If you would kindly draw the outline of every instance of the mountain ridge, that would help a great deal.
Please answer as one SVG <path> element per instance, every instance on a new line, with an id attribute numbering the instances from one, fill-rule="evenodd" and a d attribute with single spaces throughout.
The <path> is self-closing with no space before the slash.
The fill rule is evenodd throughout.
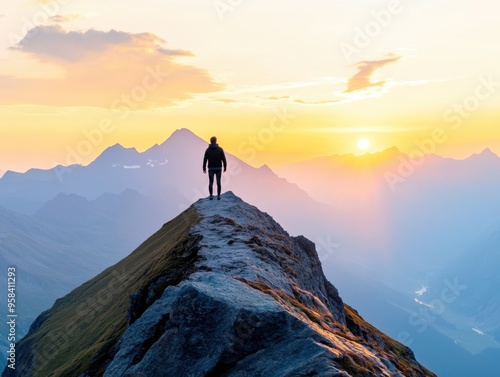
<path id="1" fill-rule="evenodd" d="M 138 154 L 143 154 L 147 152 L 154 151 L 165 145 L 172 136 L 183 135 L 198 136 L 193 132 L 187 128 L 176 129 L 167 139 L 160 143 L 156 143 L 141 152 L 135 147 L 126 147 L 119 143 L 112 144 L 107 147 L 92 161 L 86 165 L 78 164 L 63 165 L 59 164 L 50 168 L 30 168 L 23 172 L 8 169 L 4 170 L 0 169 L 0 180 L 5 176 L 11 177 L 28 173 L 39 172 L 45 172 L 50 171 L 56 168 L 62 169 L 70 167 L 81 166 L 85 167 L 89 165 L 107 152 L 119 150 L 124 151 L 134 152 Z M 316 160 L 328 158 L 360 159 L 368 157 L 373 157 L 386 155 L 401 155 L 409 157 L 409 154 L 401 151 L 397 146 L 392 146 L 379 151 L 371 152 L 367 152 L 363 154 L 346 153 L 340 154 L 333 154 L 313 157 L 308 159 L 299 161 L 290 165 L 283 166 L 291 166 L 309 162 Z M 436 157 L 440 159 L 445 159 L 457 161 L 463 161 L 469 159 L 474 159 L 483 156 L 500 159 L 500 155 L 492 151 L 491 148 L 486 148 L 480 152 L 471 154 L 463 158 L 456 158 L 446 157 L 430 153 L 424 155 Z M 275 170 L 280 170 L 282 167 Z"/>
<path id="2" fill-rule="evenodd" d="M 356 311 L 344 304 L 336 289 L 325 277 L 313 243 L 302 236 L 292 237 L 267 214 L 227 192 L 221 202 L 202 199 L 165 225 L 129 256 L 57 301 L 53 308 L 43 313 L 32 325 L 29 333 L 18 345 L 18 358 L 25 361 L 21 374 L 37 376 L 193 376 L 233 377 L 240 376 L 331 376 L 335 373 L 347 376 L 435 376 L 416 361 L 411 350 L 389 338 L 365 322 Z M 3 377 L 14 375 L 6 368 Z"/>

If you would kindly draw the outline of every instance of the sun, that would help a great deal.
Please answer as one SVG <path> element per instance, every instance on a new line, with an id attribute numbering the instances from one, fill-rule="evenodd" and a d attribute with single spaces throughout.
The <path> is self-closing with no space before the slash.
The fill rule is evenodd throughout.
<path id="1" fill-rule="evenodd" d="M 368 139 L 364 138 L 359 140 L 358 139 L 357 145 L 359 149 L 364 151 L 368 149 L 370 146 L 370 141 Z"/>

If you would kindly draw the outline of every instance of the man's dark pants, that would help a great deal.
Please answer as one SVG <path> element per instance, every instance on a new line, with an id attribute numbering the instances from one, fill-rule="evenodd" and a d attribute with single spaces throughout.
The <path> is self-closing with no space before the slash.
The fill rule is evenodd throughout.
<path id="1" fill-rule="evenodd" d="M 219 197 L 221 193 L 221 181 L 222 171 L 221 169 L 217 170 L 215 170 L 209 169 L 208 174 L 209 172 L 209 190 L 210 196 L 213 196 L 213 191 L 214 175 L 215 175 L 217 182 L 217 190 Z"/>

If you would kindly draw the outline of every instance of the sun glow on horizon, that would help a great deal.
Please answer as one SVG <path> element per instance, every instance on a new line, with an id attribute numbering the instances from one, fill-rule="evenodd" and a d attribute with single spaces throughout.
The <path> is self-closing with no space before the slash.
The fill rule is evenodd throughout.
<path id="1" fill-rule="evenodd" d="M 370 141 L 368 139 L 364 138 L 363 138 L 359 140 L 358 139 L 357 146 L 360 150 L 365 151 L 370 147 Z"/>
<path id="2" fill-rule="evenodd" d="M 450 10 L 448 2 L 436 1 L 432 7 L 416 2 L 398 16 L 397 27 L 384 29 L 384 35 L 367 36 L 362 48 L 357 27 L 365 34 L 372 24 L 383 22 L 369 15 L 387 12 L 386 7 L 375 2 L 319 2 L 313 7 L 303 2 L 251 2 L 222 7 L 181 0 L 129 2 L 115 0 L 75 2 L 58 10 L 54 0 L 32 0 L 20 7 L 7 1 L 0 12 L 0 29 L 7 38 L 0 42 L 0 170 L 22 171 L 71 164 L 77 160 L 71 157 L 79 146 L 93 144 L 91 149 L 78 154 L 78 163 L 89 164 L 106 148 L 117 143 L 142 150 L 165 140 L 176 128 L 187 128 L 205 140 L 216 132 L 226 150 L 257 167 L 264 164 L 275 167 L 330 155 L 375 153 L 394 146 L 407 155 L 419 149 L 416 143 L 433 138 L 433 130 L 444 129 L 443 142 L 436 144 L 435 155 L 462 159 L 489 148 L 500 156 L 500 129 L 495 123 L 500 114 L 494 76 L 500 63 L 500 55 L 491 48 L 499 31 L 497 19 L 500 3 L 491 6 L 491 12 L 478 12 L 476 3 L 464 0 L 455 0 L 453 22 L 442 16 Z M 304 12 L 312 12 L 314 23 L 299 29 Z M 88 139 L 100 132 L 101 120 L 110 132 Z M 44 11 L 48 22 L 35 22 Z M 202 38 L 190 30 L 204 30 Z M 259 27 L 254 26 L 256 17 L 262 17 Z M 425 28 L 420 24 L 423 16 L 426 20 Z M 323 46 L 334 46 L 326 52 Z M 110 10 L 119 7 L 119 14 Z"/>

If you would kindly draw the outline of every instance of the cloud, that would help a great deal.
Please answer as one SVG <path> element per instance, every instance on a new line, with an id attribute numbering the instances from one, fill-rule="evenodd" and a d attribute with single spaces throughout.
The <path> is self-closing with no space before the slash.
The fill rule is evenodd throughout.
<path id="1" fill-rule="evenodd" d="M 162 54 L 170 56 L 192 56 L 192 53 L 181 50 L 170 50 L 160 47 L 165 41 L 153 34 L 149 33 L 144 33 L 134 34 L 113 30 L 106 32 L 89 29 L 85 32 L 71 31 L 66 33 L 60 25 L 53 25 L 49 26 L 38 26 L 31 30 L 25 38 L 12 48 L 39 56 L 41 60 L 55 58 L 70 61 L 76 61 L 81 60 L 113 48 L 122 46 L 131 50 L 141 50 L 149 52 L 155 51 Z"/>
<path id="2" fill-rule="evenodd" d="M 404 127 L 382 126 L 373 126 L 371 127 L 334 127 L 312 128 L 311 127 L 307 128 L 307 132 L 314 133 L 344 134 L 361 134 L 384 133 L 407 133 L 421 131 L 426 127 Z"/>
<path id="3" fill-rule="evenodd" d="M 290 96 L 282 95 L 284 96 L 271 96 L 263 97 L 263 99 L 268 100 L 279 101 L 285 99 L 290 99 Z"/>
<path id="4" fill-rule="evenodd" d="M 308 101 L 303 99 L 297 98 L 299 99 L 295 99 L 287 95 L 284 95 L 280 96 L 270 96 L 262 97 L 262 99 L 272 101 L 286 101 L 303 105 L 316 106 L 328 105 L 341 102 L 340 100 L 333 100 L 329 99 L 314 101 Z"/>
<path id="5" fill-rule="evenodd" d="M 194 56 L 190 51 L 166 48 L 163 39 L 151 33 L 130 33 L 113 30 L 108 31 L 88 30 L 83 32 L 77 31 L 66 31 L 58 25 L 36 27 L 12 49 L 44 63 L 55 65 L 64 72 L 64 77 L 41 79 L 0 76 L 0 104 L 34 104 L 58 106 L 85 106 L 114 107 L 118 100 L 130 102 L 128 107 L 136 109 L 168 106 L 191 98 L 197 94 L 221 91 L 224 86 L 215 82 L 206 70 L 177 62 L 177 58 Z"/>
<path id="6" fill-rule="evenodd" d="M 239 101 L 233 99 L 223 98 L 218 98 L 214 99 L 214 101 L 224 103 L 238 103 Z"/>
<path id="7" fill-rule="evenodd" d="M 396 56 L 391 54 L 386 59 L 371 61 L 364 61 L 357 63 L 358 72 L 355 75 L 348 79 L 347 88 L 343 93 L 348 93 L 356 91 L 364 90 L 373 87 L 379 87 L 384 85 L 386 81 L 371 82 L 373 74 L 379 69 L 396 62 L 402 58 L 400 56 Z"/>
<path id="8" fill-rule="evenodd" d="M 56 15 L 49 17 L 49 20 L 56 23 L 63 23 L 72 21 L 80 19 L 84 18 L 83 17 L 83 15 L 79 14 L 68 14 L 64 15 Z"/>
<path id="9" fill-rule="evenodd" d="M 307 105 L 317 106 L 326 105 L 335 104 L 340 102 L 340 100 L 330 100 L 310 101 L 306 101 L 301 99 L 297 99 L 293 101 L 295 103 Z"/>

